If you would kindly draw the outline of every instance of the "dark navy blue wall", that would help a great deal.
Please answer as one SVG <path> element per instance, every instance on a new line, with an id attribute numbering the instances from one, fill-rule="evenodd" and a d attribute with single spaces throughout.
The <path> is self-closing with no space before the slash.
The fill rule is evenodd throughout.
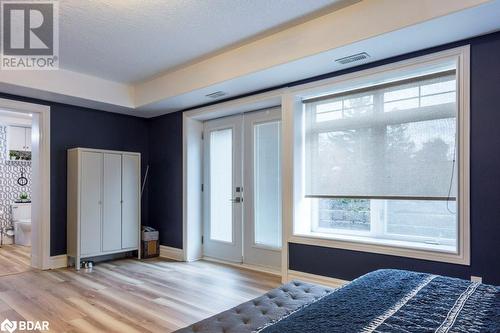
<path id="1" fill-rule="evenodd" d="M 50 160 L 51 166 L 51 212 L 50 233 L 51 241 L 50 248 L 51 255 L 66 254 L 66 207 L 67 200 L 66 196 L 67 190 L 67 149 L 77 147 L 117 150 L 141 152 L 143 173 L 148 160 L 148 121 L 145 119 L 73 106 L 4 94 L 0 93 L 0 98 L 6 98 L 51 106 L 51 156 Z M 148 221 L 147 190 L 142 202 L 142 221 Z"/>
<path id="2" fill-rule="evenodd" d="M 148 123 L 146 119 L 106 112 L 59 104 L 51 104 L 51 232 L 51 255 L 66 254 L 66 206 L 67 149 L 79 147 L 139 152 L 141 153 L 141 168 L 143 176 L 149 158 L 148 135 Z M 148 223 L 148 191 L 145 189 L 141 204 L 142 223 Z"/>
<path id="3" fill-rule="evenodd" d="M 469 267 L 432 261 L 419 260 L 393 256 L 323 247 L 290 243 L 289 246 L 289 257 L 290 269 L 320 275 L 333 277 L 347 280 L 351 280 L 371 271 L 382 268 L 393 268 L 419 271 L 470 279 L 470 271 Z"/>
<path id="4" fill-rule="evenodd" d="M 183 164 L 182 160 L 183 156 L 182 137 L 182 112 L 176 112 L 151 119 L 149 125 L 149 131 L 150 169 L 148 178 L 149 190 L 149 225 L 160 231 L 160 244 L 178 248 L 182 248 L 183 244 L 183 205 L 182 201 L 183 181 Z"/>

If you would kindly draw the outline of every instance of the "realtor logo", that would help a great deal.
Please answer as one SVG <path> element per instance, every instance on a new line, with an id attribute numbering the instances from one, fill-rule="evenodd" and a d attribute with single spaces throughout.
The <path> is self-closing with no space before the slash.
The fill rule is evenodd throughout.
<path id="1" fill-rule="evenodd" d="M 5 319 L 0 325 L 0 329 L 2 332 L 6 332 L 13 333 L 17 328 L 17 322 L 13 321 L 8 320 L 10 319 Z"/>
<path id="2" fill-rule="evenodd" d="M 1 69 L 22 70 L 45 70 L 58 69 L 58 48 L 59 44 L 58 37 L 58 1 L 30 1 L 2 0 L 1 5 L 2 33 L 1 40 L 2 50 Z"/>

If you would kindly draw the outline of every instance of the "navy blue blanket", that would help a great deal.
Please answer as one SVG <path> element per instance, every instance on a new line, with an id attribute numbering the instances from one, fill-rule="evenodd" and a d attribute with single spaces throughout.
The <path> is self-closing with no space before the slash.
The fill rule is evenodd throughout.
<path id="1" fill-rule="evenodd" d="M 424 332 L 500 332 L 500 288 L 459 279 L 399 270 L 379 270 L 360 277 L 343 287 L 283 318 L 260 329 L 261 333 L 297 333 L 308 332 L 312 333 L 339 332 L 409 332 L 413 333 Z"/>

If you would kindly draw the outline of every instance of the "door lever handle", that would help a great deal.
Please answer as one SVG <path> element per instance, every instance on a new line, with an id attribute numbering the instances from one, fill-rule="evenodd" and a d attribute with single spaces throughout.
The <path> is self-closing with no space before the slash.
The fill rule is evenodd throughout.
<path id="1" fill-rule="evenodd" d="M 239 203 L 243 202 L 243 198 L 241 197 L 237 197 L 229 200 L 234 203 Z"/>

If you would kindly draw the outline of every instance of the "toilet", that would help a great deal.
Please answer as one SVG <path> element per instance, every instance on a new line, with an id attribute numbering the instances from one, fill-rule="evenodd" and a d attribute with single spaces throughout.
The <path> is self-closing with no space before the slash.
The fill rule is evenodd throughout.
<path id="1" fill-rule="evenodd" d="M 14 228 L 14 240 L 15 244 L 27 246 L 31 246 L 31 203 L 16 203 L 11 205 L 12 212 L 12 216 Z"/>

